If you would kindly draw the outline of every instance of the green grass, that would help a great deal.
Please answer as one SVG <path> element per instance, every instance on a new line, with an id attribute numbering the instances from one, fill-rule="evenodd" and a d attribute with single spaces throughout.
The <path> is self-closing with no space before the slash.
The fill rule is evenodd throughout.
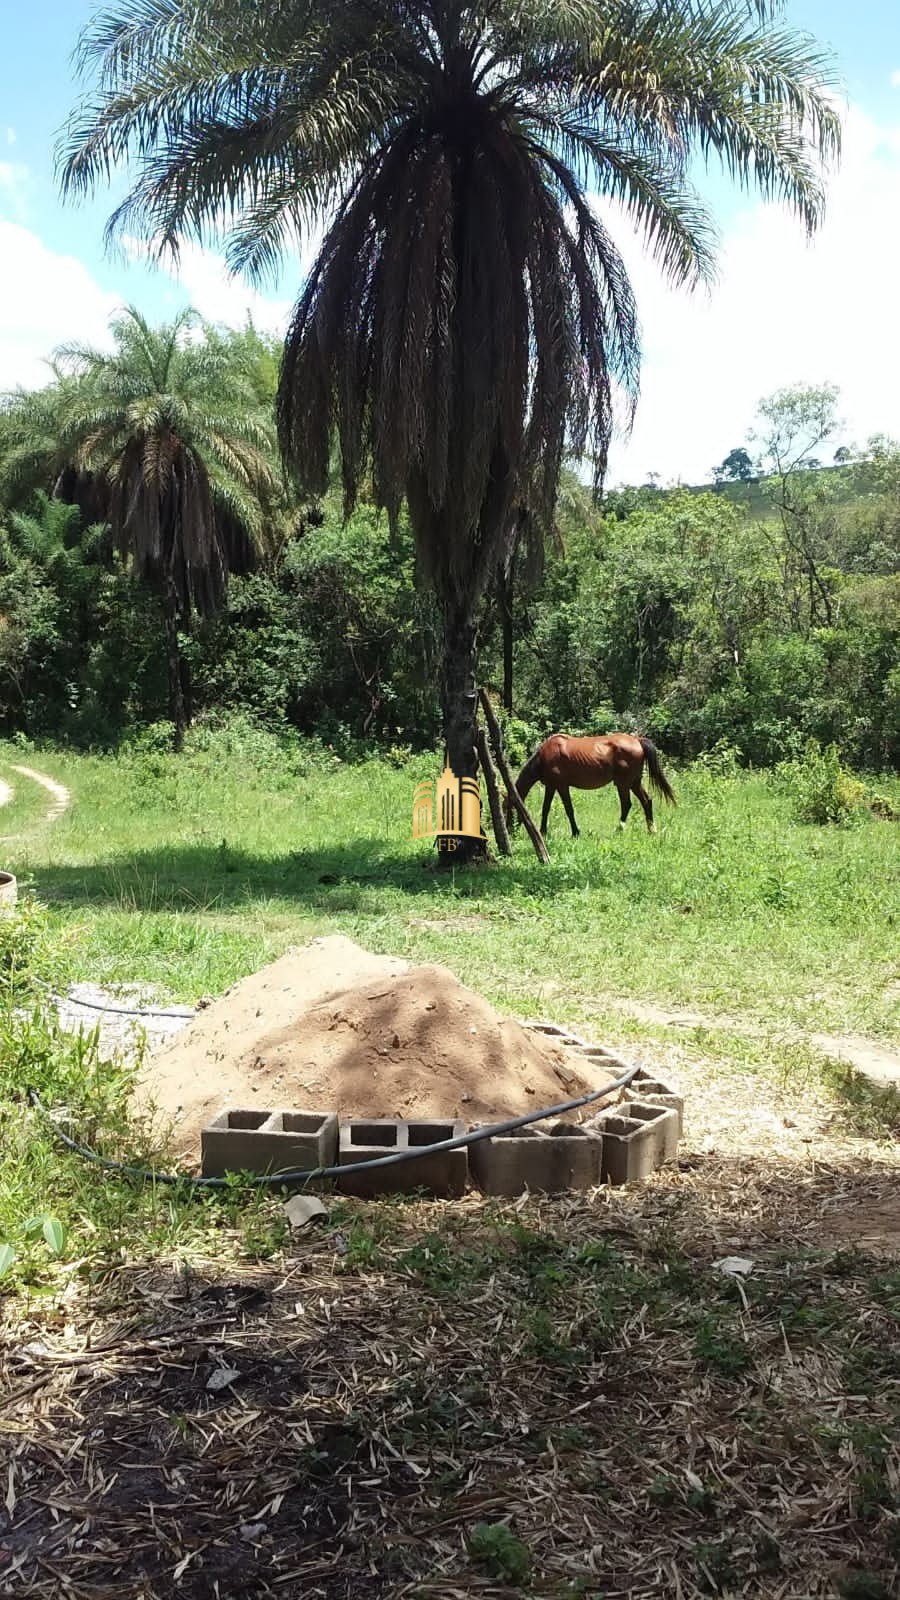
<path id="1" fill-rule="evenodd" d="M 869 817 L 853 828 L 817 828 L 792 822 L 787 799 L 766 775 L 719 779 L 698 770 L 675 773 L 678 809 L 659 808 L 660 833 L 650 838 L 635 814 L 622 834 L 612 793 L 575 796 L 582 838 L 572 842 L 558 804 L 551 817 L 551 866 L 540 867 L 520 832 L 513 859 L 473 873 L 436 873 L 428 849 L 410 839 L 412 788 L 436 763 L 422 758 L 400 771 L 376 760 L 355 768 L 279 750 L 272 739 L 249 733 L 199 740 L 181 760 L 159 753 L 97 758 L 44 751 L 21 757 L 69 785 L 75 800 L 69 815 L 42 829 L 43 793 L 18 800 L 19 842 L 6 841 L 6 863 L 48 904 L 60 942 L 60 977 L 111 982 L 140 979 L 157 983 L 171 998 L 189 1001 L 222 988 L 288 947 L 321 932 L 340 931 L 378 950 L 446 963 L 500 1006 L 584 1020 L 601 1015 L 608 994 L 746 1020 L 758 1026 L 890 1034 L 897 1028 L 897 826 Z M 0 777 L 17 752 L 0 746 Z"/>

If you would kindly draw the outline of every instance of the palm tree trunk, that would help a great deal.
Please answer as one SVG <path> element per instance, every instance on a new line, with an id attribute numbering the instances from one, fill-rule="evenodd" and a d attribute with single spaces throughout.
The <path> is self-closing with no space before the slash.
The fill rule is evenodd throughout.
<path id="1" fill-rule="evenodd" d="M 445 743 L 448 763 L 456 777 L 478 776 L 477 740 L 477 691 L 476 687 L 477 625 L 473 612 L 463 604 L 445 607 L 443 648 L 442 699 Z M 485 841 L 461 835 L 455 839 L 455 848 L 442 853 L 447 865 L 458 865 L 486 855 Z"/>
<path id="2" fill-rule="evenodd" d="M 169 715 L 174 727 L 173 750 L 177 753 L 182 750 L 187 721 L 182 674 L 182 664 L 178 638 L 178 623 L 179 609 L 177 593 L 173 581 L 166 579 L 163 589 L 163 602 L 166 654 L 169 688 Z"/>

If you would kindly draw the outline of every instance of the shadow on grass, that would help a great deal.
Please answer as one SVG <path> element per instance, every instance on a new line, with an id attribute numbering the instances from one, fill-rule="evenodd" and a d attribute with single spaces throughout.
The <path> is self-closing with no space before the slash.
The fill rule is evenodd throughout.
<path id="1" fill-rule="evenodd" d="M 824 1086 L 834 1097 L 837 1113 L 843 1126 L 850 1134 L 869 1138 L 900 1137 L 900 1089 L 897 1085 L 872 1083 L 847 1063 L 820 1051 L 816 1051 Z"/>
<path id="2" fill-rule="evenodd" d="M 360 838 L 351 844 L 293 851 L 283 856 L 252 855 L 226 845 L 198 845 L 123 853 L 110 860 L 77 865 L 55 864 L 35 868 L 32 887 L 44 901 L 117 906 L 143 911 L 226 908 L 246 905 L 250 901 L 277 899 L 322 911 L 353 909 L 358 902 L 358 891 L 370 888 L 390 889 L 411 897 L 439 897 L 451 889 L 456 897 L 484 899 L 546 893 L 549 885 L 579 888 L 617 879 L 622 868 L 620 840 L 583 849 L 581 860 L 571 846 L 547 867 L 528 857 L 522 843 L 513 858 L 467 869 L 445 870 L 438 866 L 437 852 L 425 846 L 416 855 L 376 839 Z"/>

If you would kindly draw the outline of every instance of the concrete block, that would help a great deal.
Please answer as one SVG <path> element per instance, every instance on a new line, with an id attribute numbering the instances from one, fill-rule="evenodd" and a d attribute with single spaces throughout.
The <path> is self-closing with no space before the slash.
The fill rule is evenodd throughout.
<path id="1" fill-rule="evenodd" d="M 528 1030 L 550 1037 L 556 1042 L 578 1048 L 583 1047 L 583 1041 L 570 1030 L 554 1023 L 542 1020 L 527 1020 L 524 1025 Z"/>
<path id="2" fill-rule="evenodd" d="M 249 1171 L 259 1173 L 299 1170 L 306 1171 L 336 1163 L 338 1135 L 338 1116 L 332 1112 L 232 1108 L 223 1110 L 201 1133 L 202 1172 L 204 1176 L 221 1176 L 228 1172 Z"/>
<path id="3" fill-rule="evenodd" d="M 636 1101 L 627 1101 L 601 1114 L 592 1123 L 602 1134 L 603 1142 L 602 1172 L 604 1181 L 618 1185 L 642 1180 L 676 1154 L 678 1141 L 678 1117 L 676 1109 L 649 1105 Z"/>
<path id="4" fill-rule="evenodd" d="M 602 1168 L 602 1135 L 592 1128 L 558 1121 L 545 1125 L 551 1165 L 549 1171 L 546 1191 L 553 1193 L 573 1189 L 586 1189 L 600 1185 Z"/>
<path id="5" fill-rule="evenodd" d="M 428 1146 L 464 1135 L 466 1128 L 461 1121 L 442 1122 L 425 1120 L 374 1119 L 349 1121 L 340 1124 L 338 1164 L 343 1169 L 337 1183 L 341 1191 L 362 1198 L 370 1198 L 389 1193 L 409 1193 L 421 1189 L 440 1198 L 458 1198 L 464 1193 L 468 1175 L 468 1153 L 466 1147 L 446 1151 L 428 1152 Z M 358 1164 L 395 1152 L 422 1149 L 422 1156 L 392 1166 L 354 1173 L 352 1169 Z"/>
<path id="6" fill-rule="evenodd" d="M 588 1060 L 595 1060 L 602 1063 L 610 1063 L 618 1067 L 627 1069 L 628 1064 L 612 1050 L 605 1046 L 584 1044 L 580 1046 L 580 1051 Z"/>
<path id="7" fill-rule="evenodd" d="M 658 1152 L 657 1166 L 677 1158 L 679 1138 L 677 1111 L 673 1108 L 664 1108 L 645 1101 L 642 1096 L 628 1099 L 615 1108 L 622 1114 L 652 1129 Z"/>
<path id="8" fill-rule="evenodd" d="M 648 1105 L 656 1105 L 675 1110 L 678 1117 L 678 1134 L 680 1139 L 683 1133 L 684 1098 L 648 1069 L 640 1068 L 626 1091 L 630 1097 Z"/>
<path id="9" fill-rule="evenodd" d="M 557 1193 L 572 1188 L 586 1188 L 601 1182 L 602 1141 L 593 1130 L 562 1123 L 549 1124 L 546 1133 L 530 1126 L 513 1132 L 495 1134 L 470 1146 L 470 1167 L 474 1179 L 485 1194 L 501 1197 L 515 1197 L 527 1191 Z"/>

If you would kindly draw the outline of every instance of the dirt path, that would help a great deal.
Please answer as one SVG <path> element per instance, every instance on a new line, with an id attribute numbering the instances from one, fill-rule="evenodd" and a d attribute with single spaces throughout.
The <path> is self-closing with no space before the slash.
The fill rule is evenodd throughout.
<path id="1" fill-rule="evenodd" d="M 855 1034 L 810 1033 L 797 1028 L 796 1037 L 828 1056 L 840 1061 L 845 1061 L 877 1087 L 900 1089 L 900 1051 L 882 1041 Z M 740 1033 L 746 1036 L 764 1037 L 769 1030 L 747 1019 L 726 1015 L 708 1015 L 688 1009 L 665 1007 L 613 996 L 597 997 L 605 1006 L 637 1020 L 664 1027 L 689 1029 L 697 1028 Z"/>
<path id="2" fill-rule="evenodd" d="M 0 778 L 0 808 L 9 804 L 13 798 L 13 791 L 11 786 Z"/>
<path id="3" fill-rule="evenodd" d="M 54 821 L 67 810 L 71 803 L 71 794 L 67 788 L 45 774 L 23 765 L 13 765 L 12 770 L 38 784 L 44 788 L 52 798 L 52 802 L 45 814 L 43 820 L 48 823 Z"/>
<path id="4" fill-rule="evenodd" d="M 855 1034 L 837 1035 L 816 1033 L 809 1036 L 810 1042 L 829 1056 L 848 1063 L 872 1082 L 883 1086 L 900 1088 L 900 1051 Z"/>

